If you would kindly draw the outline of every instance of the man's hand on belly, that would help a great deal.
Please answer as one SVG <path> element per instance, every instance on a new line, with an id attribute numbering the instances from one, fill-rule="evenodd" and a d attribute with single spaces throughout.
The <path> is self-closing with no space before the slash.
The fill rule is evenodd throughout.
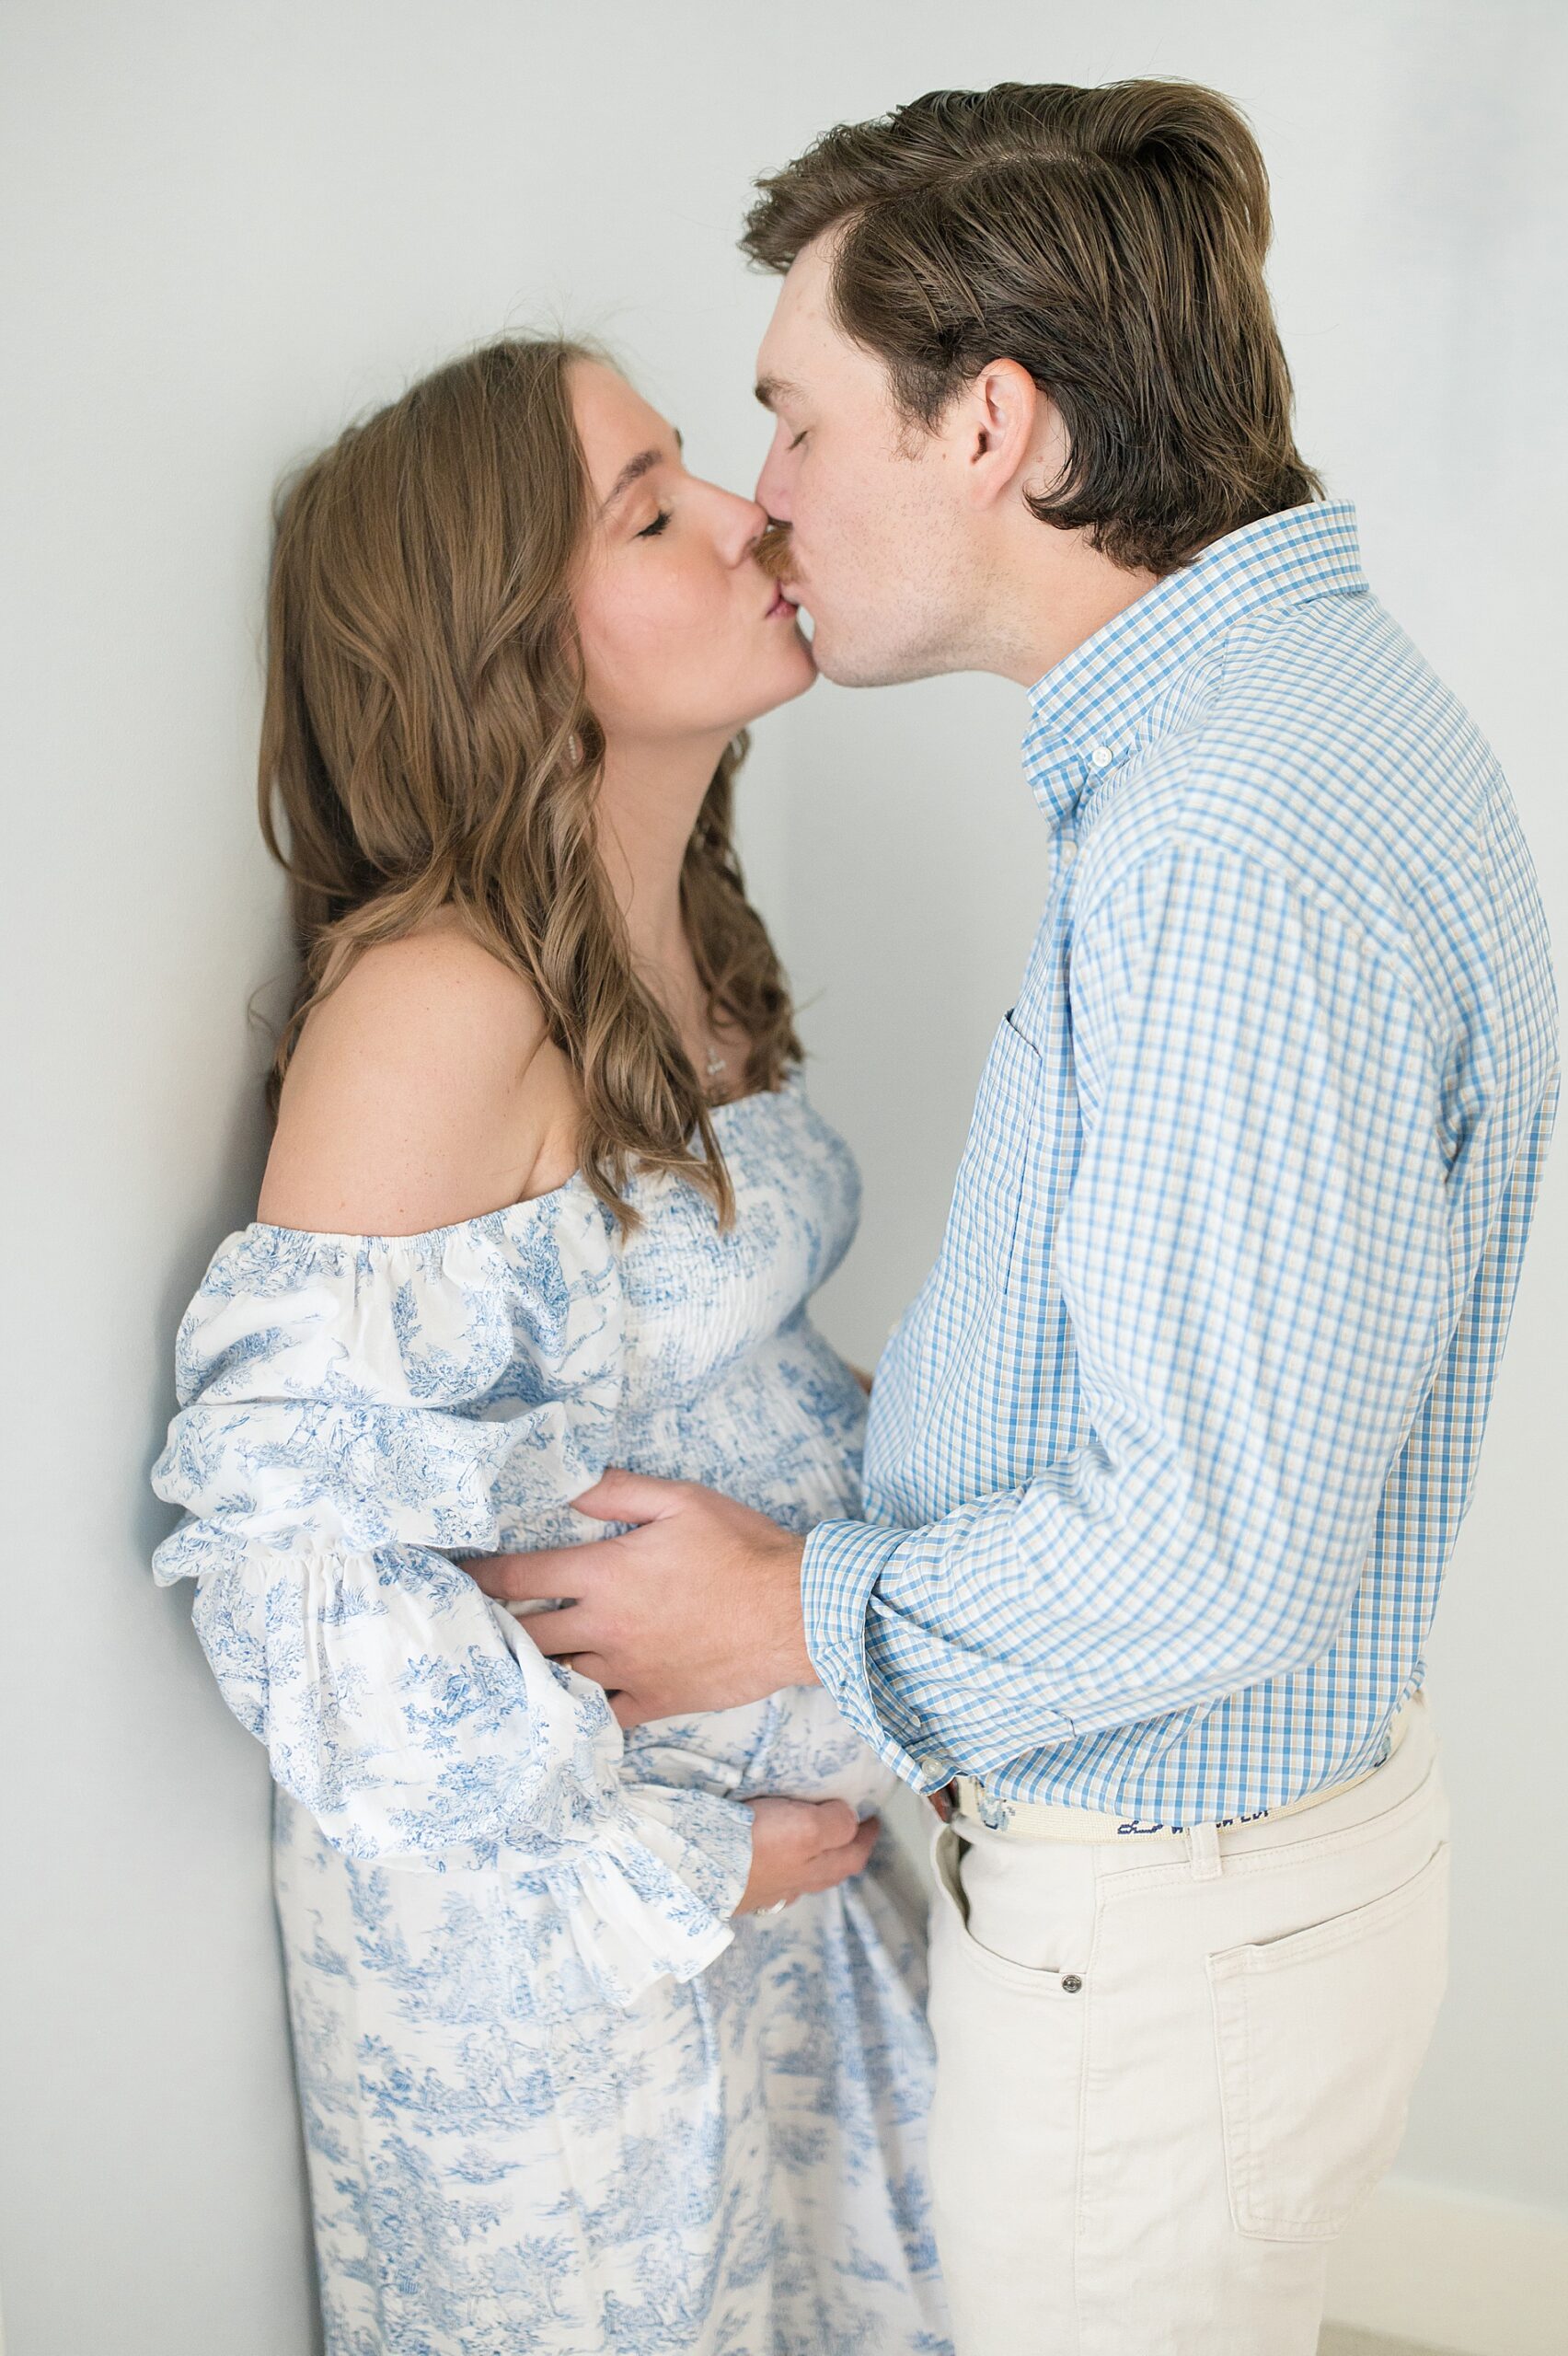
<path id="1" fill-rule="evenodd" d="M 482 1557 L 464 1565 L 488 1595 L 502 1601 L 572 1597 L 559 1611 L 530 1616 L 519 1624 L 540 1650 L 605 1687 L 622 1726 L 753 1702 L 782 1688 L 819 1681 L 806 1647 L 801 1598 L 801 1540 L 745 1506 L 698 1486 L 610 1471 L 574 1502 L 574 1509 L 599 1520 L 638 1524 L 625 1534 L 571 1548 Z"/>

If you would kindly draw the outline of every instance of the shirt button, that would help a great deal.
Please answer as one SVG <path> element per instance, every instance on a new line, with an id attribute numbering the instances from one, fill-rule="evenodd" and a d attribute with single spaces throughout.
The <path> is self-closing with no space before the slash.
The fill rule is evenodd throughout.
<path id="1" fill-rule="evenodd" d="M 1104 745 L 1098 745 L 1093 750 L 1090 756 L 1091 766 L 1098 770 L 1102 770 L 1112 765 L 1114 756 L 1112 749 Z"/>
<path id="2" fill-rule="evenodd" d="M 924 1757 L 918 1762 L 919 1770 L 923 1775 L 939 1779 L 944 1783 L 951 1779 L 951 1770 L 944 1760 L 934 1757 Z"/>

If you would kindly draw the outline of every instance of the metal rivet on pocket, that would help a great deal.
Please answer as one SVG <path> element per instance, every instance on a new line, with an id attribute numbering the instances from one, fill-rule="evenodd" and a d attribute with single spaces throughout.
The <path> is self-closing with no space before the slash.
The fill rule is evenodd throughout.
<path id="1" fill-rule="evenodd" d="M 1083 1984 L 1082 1979 L 1078 1975 L 1069 1973 L 1062 1977 L 1060 1984 L 1065 1992 L 1075 1994 L 1081 1991 Z"/>

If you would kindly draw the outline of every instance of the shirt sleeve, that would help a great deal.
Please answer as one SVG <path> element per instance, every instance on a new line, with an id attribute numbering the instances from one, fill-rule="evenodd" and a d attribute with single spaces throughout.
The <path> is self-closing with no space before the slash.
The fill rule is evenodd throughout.
<path id="1" fill-rule="evenodd" d="M 906 1780 L 928 1791 L 954 1772 L 995 1773 L 1021 1753 L 1215 1700 L 1310 1664 L 1331 1647 L 1351 1611 L 1386 1484 L 1436 1365 L 1450 1284 L 1436 1053 L 1400 959 L 1358 936 L 1287 876 L 1208 843 L 1179 840 L 1121 880 L 1087 915 L 1072 945 L 1071 1014 L 1083 1144 L 1054 1242 L 1054 1267 L 1070 1323 L 1090 1437 L 1015 1490 L 977 1499 L 916 1530 L 835 1521 L 809 1538 L 803 1576 L 808 1643 L 818 1671 L 851 1720 Z"/>
<path id="2" fill-rule="evenodd" d="M 545 1657 L 451 1557 L 598 1533 L 566 1508 L 608 1461 L 622 1366 L 618 1279 L 594 1205 L 564 1233 L 497 1218 L 420 1238 L 321 1238 L 257 1226 L 222 1246 L 180 1329 L 178 1414 L 152 1476 L 156 1493 L 187 1511 L 154 1558 L 159 1578 L 196 1580 L 195 1626 L 229 1706 L 268 1751 L 273 1775 L 348 1856 L 402 1870 L 476 1868 L 550 1884 L 591 1991 L 624 2006 L 662 1974 L 692 1977 L 725 1946 L 750 1865 L 751 1809 L 724 1796 L 635 1782 L 625 1772 L 622 1735 L 601 1689 Z"/>

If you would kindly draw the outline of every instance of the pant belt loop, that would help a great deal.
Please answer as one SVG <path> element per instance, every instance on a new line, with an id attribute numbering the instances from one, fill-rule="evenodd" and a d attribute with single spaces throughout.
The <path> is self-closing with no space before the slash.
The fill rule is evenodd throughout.
<path id="1" fill-rule="evenodd" d="M 1218 1878 L 1222 1873 L 1222 1862 L 1219 1850 L 1217 1827 L 1211 1822 L 1193 1825 L 1188 1831 L 1193 1876 L 1196 1879 Z"/>

